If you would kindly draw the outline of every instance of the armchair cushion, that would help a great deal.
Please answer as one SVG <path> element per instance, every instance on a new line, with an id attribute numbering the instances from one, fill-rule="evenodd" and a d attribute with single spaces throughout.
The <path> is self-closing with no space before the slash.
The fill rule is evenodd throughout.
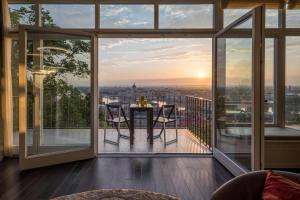
<path id="1" fill-rule="evenodd" d="M 296 200 L 300 199 L 300 184 L 297 183 L 279 174 L 272 172 L 274 171 L 269 170 L 266 178 L 263 193 L 262 199 L 265 200 Z"/>
<path id="2" fill-rule="evenodd" d="M 264 186 L 267 174 L 268 171 L 264 170 L 262 171 L 258 171 L 250 172 L 234 178 L 223 185 L 213 193 L 211 200 L 228 200 L 226 199 L 232 200 L 261 200 L 263 195 L 262 195 L 264 190 Z M 300 183 L 300 174 L 293 173 L 281 171 L 274 171 L 277 173 L 283 176 L 288 178 L 293 181 L 297 183 Z"/>

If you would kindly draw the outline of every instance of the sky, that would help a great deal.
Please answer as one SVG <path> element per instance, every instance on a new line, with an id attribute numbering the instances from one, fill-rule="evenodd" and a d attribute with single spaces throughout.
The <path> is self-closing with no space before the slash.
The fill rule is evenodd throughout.
<path id="1" fill-rule="evenodd" d="M 101 81 L 100 85 L 130 85 L 134 83 L 149 85 L 157 84 L 170 85 L 210 85 L 211 81 L 212 55 L 212 39 L 206 39 L 189 38 L 174 39 L 168 38 L 155 39 L 101 38 L 99 44 L 99 76 Z M 140 28 L 151 29 L 154 25 L 154 10 L 153 5 L 101 5 L 100 10 L 100 28 Z M 160 5 L 159 10 L 159 28 L 212 28 L 212 5 Z M 251 79 L 250 71 L 251 67 L 251 44 L 248 39 L 238 40 L 227 40 L 227 75 L 227 83 L 233 84 L 248 84 Z M 58 26 L 66 28 L 94 28 L 95 24 L 94 5 L 64 5 L 46 4 L 41 7 L 50 11 L 50 14 Z M 287 84 L 300 84 L 298 76 L 299 72 L 298 66 L 299 60 L 300 42 L 300 38 L 287 38 L 287 67 L 289 71 L 287 74 Z M 266 39 L 266 85 L 272 85 L 273 81 L 273 39 Z M 224 24 L 227 25 L 250 10 L 244 9 L 238 10 L 224 10 Z M 287 27 L 300 27 L 300 11 L 287 10 Z M 266 27 L 277 27 L 278 12 L 275 10 L 266 10 Z M 251 20 L 250 20 L 238 27 L 251 27 Z M 13 9 L 18 9 L 20 5 L 9 5 Z M 21 22 L 26 24 L 26 18 Z"/>
<path id="2" fill-rule="evenodd" d="M 113 84 L 117 85 L 126 84 L 132 84 L 135 82 L 140 85 L 147 84 L 151 84 L 148 82 L 152 79 L 154 83 L 163 84 L 173 84 L 180 85 L 184 84 L 189 85 L 210 85 L 212 56 L 212 39 L 200 38 L 154 39 L 123 39 L 118 38 L 116 39 L 107 38 L 109 39 L 100 39 L 99 63 L 100 68 L 99 73 L 101 82 L 99 83 L 102 85 L 106 85 Z M 193 79 L 193 81 L 188 81 L 188 79 Z"/>

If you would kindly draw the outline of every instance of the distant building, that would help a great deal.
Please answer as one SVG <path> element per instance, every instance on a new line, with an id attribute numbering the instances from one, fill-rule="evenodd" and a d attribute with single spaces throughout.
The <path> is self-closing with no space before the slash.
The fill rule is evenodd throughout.
<path id="1" fill-rule="evenodd" d="M 132 96 L 135 100 L 136 98 L 136 91 L 137 87 L 135 83 L 132 85 Z"/>

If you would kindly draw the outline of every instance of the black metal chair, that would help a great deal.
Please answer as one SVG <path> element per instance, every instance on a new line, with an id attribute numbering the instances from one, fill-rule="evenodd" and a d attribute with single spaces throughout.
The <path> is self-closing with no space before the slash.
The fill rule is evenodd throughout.
<path id="1" fill-rule="evenodd" d="M 160 138 L 162 133 L 164 133 L 164 144 L 166 145 L 171 144 L 175 142 L 177 142 L 178 138 L 177 119 L 177 115 L 176 108 L 174 104 L 169 104 L 167 105 L 162 105 L 157 116 L 154 118 L 154 122 L 153 127 L 154 128 L 157 123 L 159 123 L 163 125 L 161 129 L 159 134 L 154 136 L 154 139 Z M 168 141 L 166 139 L 166 125 L 172 123 L 176 124 L 175 125 L 176 131 L 176 138 L 172 140 Z"/>
<path id="2" fill-rule="evenodd" d="M 126 125 L 129 130 L 129 119 L 127 119 L 126 115 L 122 106 L 118 104 L 107 104 L 106 107 L 107 113 L 105 114 L 106 116 L 106 121 L 108 125 L 110 125 L 116 129 L 118 134 L 116 142 L 108 139 L 106 139 L 106 128 L 105 126 L 104 133 L 104 142 L 107 142 L 115 145 L 119 145 L 120 139 L 120 138 L 129 139 L 129 136 L 121 134 L 121 130 L 120 132 L 121 126 L 122 124 L 126 124 Z"/>

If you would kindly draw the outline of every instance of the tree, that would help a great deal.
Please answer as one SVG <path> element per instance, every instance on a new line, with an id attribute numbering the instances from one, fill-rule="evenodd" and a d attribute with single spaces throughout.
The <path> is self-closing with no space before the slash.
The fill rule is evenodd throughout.
<path id="1" fill-rule="evenodd" d="M 74 80 L 87 79 L 90 77 L 89 53 L 91 49 L 91 45 L 90 41 L 77 39 L 67 39 L 63 40 L 43 40 L 43 46 L 51 46 L 65 49 L 68 51 L 54 50 L 50 50 L 44 53 L 43 60 L 43 66 L 50 67 L 55 66 L 56 71 L 45 75 L 43 80 L 44 110 L 43 123 L 45 128 L 57 128 L 90 127 L 91 120 L 90 119 L 91 95 L 90 91 L 86 92 L 81 91 L 82 88 L 71 84 L 68 79 L 73 78 Z M 34 12 L 34 7 L 33 5 L 29 7 L 22 7 L 18 9 L 10 9 L 11 22 L 12 26 L 16 26 L 21 23 L 34 24 L 35 19 Z M 33 119 L 33 100 L 34 96 L 33 91 L 33 80 L 32 76 L 28 75 L 27 89 L 28 103 L 27 110 L 28 114 L 28 128 L 32 127 Z M 34 73 L 33 53 L 33 42 L 28 40 L 28 46 L 27 67 L 31 75 Z M 42 22 L 43 26 L 52 27 L 57 27 L 49 11 L 42 8 Z M 13 53 L 13 79 L 15 91 L 17 91 L 18 69 L 18 55 Z M 13 44 L 13 50 L 17 50 L 17 44 Z"/>

